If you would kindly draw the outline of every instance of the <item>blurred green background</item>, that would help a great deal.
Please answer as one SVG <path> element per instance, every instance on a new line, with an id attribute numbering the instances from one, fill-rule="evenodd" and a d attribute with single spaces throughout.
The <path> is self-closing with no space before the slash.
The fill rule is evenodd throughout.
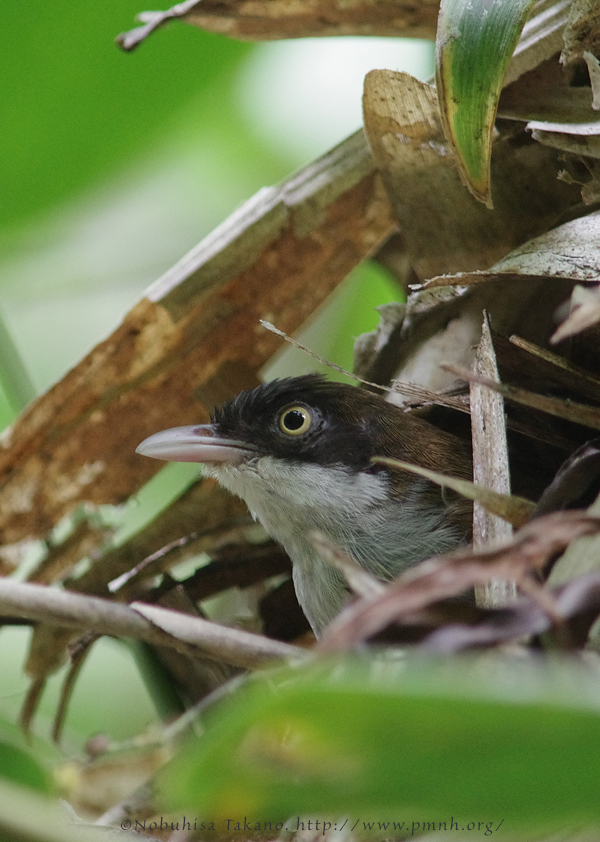
<path id="1" fill-rule="evenodd" d="M 312 39 L 251 45 L 208 34 L 178 21 L 158 32 L 132 54 L 124 54 L 114 44 L 115 35 L 134 26 L 136 14 L 146 8 L 140 0 L 105 0 L 101 3 L 75 4 L 62 0 L 47 5 L 4 0 L 0 96 L 2 119 L 0 162 L 0 313 L 10 340 L 3 339 L 1 366 L 21 376 L 9 348 L 11 340 L 35 394 L 47 389 L 100 340 L 110 333 L 147 287 L 242 202 L 265 185 L 277 182 L 359 128 L 363 76 L 375 66 L 406 70 L 423 79 L 432 74 L 434 49 L 429 43 L 396 39 Z M 129 655 L 115 642 L 97 648 L 78 685 L 69 722 L 75 738 L 106 729 L 116 738 L 136 733 L 153 715 Z M 340 365 L 350 366 L 353 337 L 377 324 L 373 307 L 398 296 L 383 272 L 369 264 L 358 269 L 300 338 Z M 21 672 L 27 632 L 5 629 L 0 636 L 0 656 L 5 658 L 0 712 L 15 718 L 27 682 Z M 271 371 L 290 374 L 313 368 L 311 360 L 286 354 Z M 18 407 L 0 391 L 0 428 L 11 422 Z M 119 693 L 98 693 L 108 674 Z M 45 711 L 52 712 L 56 699 L 44 699 Z"/>

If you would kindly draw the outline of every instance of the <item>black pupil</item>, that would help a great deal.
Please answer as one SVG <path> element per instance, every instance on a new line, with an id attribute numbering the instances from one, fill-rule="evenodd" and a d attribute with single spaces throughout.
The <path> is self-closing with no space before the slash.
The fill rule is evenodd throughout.
<path id="1" fill-rule="evenodd" d="M 284 415 L 284 425 L 288 430 L 295 431 L 301 428 L 305 420 L 305 416 L 304 413 L 298 410 L 291 410 Z"/>

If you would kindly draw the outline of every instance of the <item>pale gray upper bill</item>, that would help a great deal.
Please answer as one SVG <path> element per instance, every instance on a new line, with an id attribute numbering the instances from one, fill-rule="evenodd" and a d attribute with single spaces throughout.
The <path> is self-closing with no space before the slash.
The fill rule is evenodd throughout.
<path id="1" fill-rule="evenodd" d="M 257 451 L 253 446 L 241 441 L 219 437 L 215 432 L 213 425 L 202 425 L 178 427 L 161 431 L 147 438 L 136 448 L 136 452 L 149 457 L 169 461 L 209 463 L 214 462 L 224 462 L 239 463 Z"/>

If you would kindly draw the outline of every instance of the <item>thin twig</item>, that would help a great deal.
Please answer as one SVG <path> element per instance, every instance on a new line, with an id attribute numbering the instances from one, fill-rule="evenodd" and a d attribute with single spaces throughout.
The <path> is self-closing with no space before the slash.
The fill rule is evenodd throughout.
<path id="1" fill-rule="evenodd" d="M 306 655 L 306 651 L 298 647 L 245 631 L 224 626 L 196 617 L 152 605 L 137 603 L 126 605 L 44 586 L 3 579 L 0 583 L 0 612 L 9 616 L 22 617 L 65 627 L 90 630 L 100 634 L 138 639 L 156 645 L 172 648 L 190 657 L 206 656 L 237 666 L 248 668 L 256 667 L 270 660 L 292 658 Z"/>
<path id="2" fill-rule="evenodd" d="M 283 339 L 291 345 L 305 353 L 320 363 L 364 385 L 372 387 L 391 394 L 398 392 L 408 395 L 421 402 L 427 402 L 455 409 L 462 412 L 469 412 L 460 400 L 428 390 L 414 384 L 395 381 L 392 387 L 366 380 L 357 375 L 346 370 L 328 360 L 302 344 L 295 339 L 279 329 L 269 322 L 261 319 L 260 324 L 266 329 Z"/>

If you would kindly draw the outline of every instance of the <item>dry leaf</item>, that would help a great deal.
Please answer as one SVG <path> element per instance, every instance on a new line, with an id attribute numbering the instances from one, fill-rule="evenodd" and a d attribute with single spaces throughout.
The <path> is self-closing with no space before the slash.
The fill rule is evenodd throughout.
<path id="1" fill-rule="evenodd" d="M 556 181 L 557 159 L 551 151 L 523 138 L 518 159 L 514 153 L 514 137 L 501 135 L 494 145 L 494 166 L 492 176 L 495 210 L 490 212 L 468 193 L 462 185 L 451 151 L 444 139 L 435 89 L 405 73 L 383 70 L 374 70 L 366 75 L 363 100 L 365 131 L 376 161 L 380 168 L 399 222 L 407 251 L 418 276 L 423 279 L 445 272 L 474 270 L 493 263 L 518 244 L 547 229 L 565 209 L 580 200 L 578 190 Z"/>
<path id="2" fill-rule="evenodd" d="M 376 70 L 367 74 L 363 99 L 365 131 L 401 225 L 404 247 L 420 279 L 442 272 L 478 270 L 506 255 L 516 244 L 554 224 L 567 207 L 580 202 L 579 188 L 571 184 L 565 193 L 556 181 L 557 159 L 523 133 L 517 138 L 513 134 L 501 135 L 494 145 L 493 185 L 495 211 L 489 211 L 467 193 L 462 184 L 442 134 L 435 89 L 405 74 Z M 537 285 L 496 285 L 478 293 L 463 289 L 445 290 L 434 299 L 421 294 L 408 299 L 405 321 L 395 338 L 397 354 L 388 353 L 398 367 L 393 373 L 394 380 L 418 384 L 438 393 L 456 384 L 439 369 L 440 358 L 466 367 L 472 363 L 473 349 L 480 339 L 482 309 L 487 309 L 496 328 L 506 333 L 521 332 L 530 340 L 543 344 L 554 327 L 553 313 L 567 292 L 539 277 Z M 443 278 L 445 284 L 465 275 L 461 274 Z M 529 318 L 532 306 L 536 306 L 536 320 Z M 391 398 L 396 403 L 406 403 L 399 397 Z"/>
<path id="3" fill-rule="evenodd" d="M 489 269 L 431 278 L 426 284 L 426 288 L 456 284 L 476 284 L 499 280 L 537 281 L 541 278 L 552 278 L 574 282 L 596 281 L 600 275 L 600 210 L 564 224 L 526 243 L 512 252 Z"/>
<path id="4" fill-rule="evenodd" d="M 577 155 L 585 155 L 598 158 L 600 151 L 600 116 L 594 108 L 593 94 L 588 87 L 574 87 L 570 85 L 563 66 L 554 58 L 537 67 L 506 88 L 502 94 L 498 110 L 499 116 L 524 122 L 528 131 L 532 131 L 534 139 L 553 148 Z"/>
<path id="5" fill-rule="evenodd" d="M 512 378 L 519 378 L 522 384 L 545 391 L 561 390 L 600 403 L 600 379 L 592 372 L 577 365 L 570 360 L 515 335 L 510 336 L 508 343 L 504 337 L 494 335 L 496 345 L 502 345 L 501 364 L 502 373 L 509 372 Z"/>
<path id="6" fill-rule="evenodd" d="M 440 653 L 458 652 L 470 648 L 484 646 L 493 646 L 530 635 L 539 635 L 551 629 L 553 620 L 540 604 L 527 597 L 520 597 L 514 604 L 485 613 L 473 624 L 448 624 L 432 632 L 422 644 L 423 648 Z M 550 591 L 554 609 L 562 620 L 558 635 L 571 646 L 584 646 L 589 633 L 600 612 L 600 574 L 596 573 L 581 577 Z"/>
<path id="7" fill-rule="evenodd" d="M 570 85 L 568 75 L 556 56 L 542 63 L 505 88 L 502 92 L 498 108 L 498 117 L 528 123 L 533 120 L 541 122 L 579 124 L 588 123 L 597 117 L 592 108 L 592 97 L 589 87 L 574 87 Z"/>

